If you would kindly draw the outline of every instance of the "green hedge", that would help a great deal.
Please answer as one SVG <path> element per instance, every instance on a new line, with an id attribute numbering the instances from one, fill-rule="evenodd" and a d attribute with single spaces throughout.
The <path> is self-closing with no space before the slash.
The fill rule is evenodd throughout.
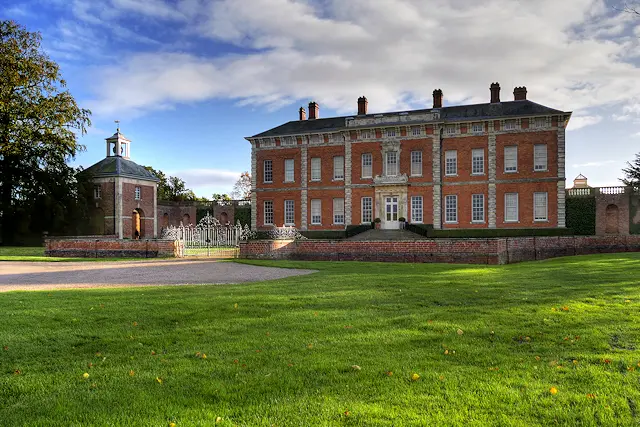
<path id="1" fill-rule="evenodd" d="M 567 227 L 572 229 L 576 235 L 595 235 L 596 219 L 596 202 L 595 197 L 583 197 L 578 198 L 566 198 L 566 223 Z"/>
<path id="2" fill-rule="evenodd" d="M 249 207 L 238 207 L 235 209 L 234 218 L 234 224 L 238 222 L 239 221 L 242 226 L 247 225 L 251 226 L 251 208 Z"/>
<path id="3" fill-rule="evenodd" d="M 432 237 L 432 233 L 434 228 L 432 224 L 418 224 L 406 223 L 405 225 L 405 229 L 414 233 L 427 237 Z"/>
<path id="4" fill-rule="evenodd" d="M 546 236 L 568 236 L 574 234 L 572 230 L 567 228 L 522 228 L 518 229 L 466 229 L 444 230 L 433 230 L 429 237 L 438 238 L 480 238 L 503 237 L 523 237 Z"/>
<path id="5" fill-rule="evenodd" d="M 347 238 L 351 237 L 369 230 L 373 228 L 373 223 L 367 223 L 369 224 L 354 225 L 350 225 L 346 227 L 345 236 Z"/>
<path id="6" fill-rule="evenodd" d="M 306 230 L 308 231 L 299 231 L 303 236 L 309 239 L 326 239 L 330 240 L 345 239 L 345 230 L 310 230 L 312 231 Z"/>

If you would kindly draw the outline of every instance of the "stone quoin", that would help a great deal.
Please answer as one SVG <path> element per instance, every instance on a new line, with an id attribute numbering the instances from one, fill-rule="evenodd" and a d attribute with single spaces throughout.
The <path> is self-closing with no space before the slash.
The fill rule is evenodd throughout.
<path id="1" fill-rule="evenodd" d="M 265 229 L 275 226 L 294 226 L 302 230 L 341 230 L 348 225 L 369 223 L 379 217 L 383 229 L 399 228 L 401 217 L 412 223 L 433 224 L 435 229 L 493 228 L 548 228 L 565 227 L 565 130 L 572 113 L 550 108 L 528 100 L 526 87 L 515 87 L 513 101 L 500 101 L 500 84 L 491 83 L 489 103 L 475 105 L 443 106 L 443 90 L 433 91 L 433 108 L 375 114 L 368 113 L 369 102 L 364 95 L 357 99 L 357 114 L 350 116 L 320 118 L 320 103 L 313 101 L 308 106 L 308 119 L 304 107 L 299 110 L 299 119 L 246 138 L 251 143 L 252 191 L 252 229 Z"/>

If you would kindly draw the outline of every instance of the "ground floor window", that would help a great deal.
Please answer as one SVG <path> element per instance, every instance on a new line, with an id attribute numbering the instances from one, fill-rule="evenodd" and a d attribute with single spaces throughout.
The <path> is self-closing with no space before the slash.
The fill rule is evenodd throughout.
<path id="1" fill-rule="evenodd" d="M 484 194 L 472 194 L 472 222 L 485 222 L 484 203 Z"/>
<path id="2" fill-rule="evenodd" d="M 545 192 L 535 192 L 534 195 L 534 221 L 548 221 L 548 194 Z"/>
<path id="3" fill-rule="evenodd" d="M 285 216 L 284 225 L 291 226 L 295 225 L 295 205 L 293 200 L 285 200 Z"/>
<path id="4" fill-rule="evenodd" d="M 321 200 L 319 199 L 312 199 L 311 202 L 311 224 L 316 225 L 320 225 L 321 223 Z"/>
<path id="5" fill-rule="evenodd" d="M 269 200 L 270 201 L 264 201 L 264 224 L 267 225 L 273 225 L 274 218 L 273 215 L 273 201 Z"/>
<path id="6" fill-rule="evenodd" d="M 457 214 L 457 195 L 447 195 L 445 198 L 445 223 L 455 223 L 458 221 Z"/>
<path id="7" fill-rule="evenodd" d="M 372 202 L 373 202 L 372 197 L 363 197 L 361 201 L 362 205 L 362 223 L 372 222 L 373 221 L 373 217 Z"/>
<path id="8" fill-rule="evenodd" d="M 411 199 L 411 222 L 422 223 L 423 221 L 423 200 L 422 196 L 412 196 Z"/>
<path id="9" fill-rule="evenodd" d="M 344 224 L 345 222 L 344 207 L 344 199 L 342 198 L 334 198 L 333 201 L 333 214 L 334 224 Z"/>

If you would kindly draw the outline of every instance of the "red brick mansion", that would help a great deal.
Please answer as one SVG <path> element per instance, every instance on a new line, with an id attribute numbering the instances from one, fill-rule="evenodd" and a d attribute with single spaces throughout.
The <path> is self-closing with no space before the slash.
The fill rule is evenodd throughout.
<path id="1" fill-rule="evenodd" d="M 336 230 L 352 224 L 368 223 L 380 217 L 382 228 L 398 228 L 401 217 L 412 223 L 433 224 L 435 229 L 565 227 L 565 129 L 571 114 L 529 101 L 525 87 L 514 88 L 514 101 L 501 102 L 499 83 L 490 86 L 490 103 L 442 107 L 442 90 L 433 91 L 433 108 L 368 115 L 366 97 L 358 98 L 357 115 L 341 117 L 320 118 L 318 103 L 310 102 L 308 113 L 300 107 L 299 118 L 248 138 L 252 146 L 252 229 L 274 226 L 294 226 L 302 230 Z"/>

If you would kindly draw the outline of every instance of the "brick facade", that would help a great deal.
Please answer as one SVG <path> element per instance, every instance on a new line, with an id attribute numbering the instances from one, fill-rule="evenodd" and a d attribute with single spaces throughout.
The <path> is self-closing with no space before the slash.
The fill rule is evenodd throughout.
<path id="1" fill-rule="evenodd" d="M 640 252 L 640 235 L 622 236 L 529 237 L 472 239 L 426 239 L 406 241 L 361 241 L 339 240 L 309 240 L 287 241 L 260 240 L 244 241 L 240 243 L 240 258 L 253 259 L 279 259 L 329 261 L 347 260 L 364 261 L 467 263 L 480 264 L 505 264 L 564 256 L 600 253 L 633 252 Z"/>
<path id="2" fill-rule="evenodd" d="M 400 216 L 414 222 L 431 223 L 437 229 L 472 228 L 547 228 L 564 227 L 564 130 L 571 114 L 526 101 L 526 87 L 517 101 L 379 114 L 362 114 L 355 116 L 324 119 L 301 119 L 248 138 L 252 146 L 252 228 L 259 229 L 285 225 L 285 200 L 292 200 L 295 212 L 295 226 L 303 230 L 334 230 L 363 222 L 363 198 L 371 198 L 372 210 L 370 219 L 381 218 L 383 228 L 397 228 Z M 334 199 L 344 199 L 344 223 L 335 223 Z M 273 224 L 265 224 L 265 201 L 273 204 Z M 312 200 L 320 200 L 320 221 L 312 221 Z M 505 166 L 506 150 L 515 154 L 515 168 Z M 344 159 L 344 165 L 338 173 L 333 173 L 336 156 Z M 511 218 L 506 218 L 505 197 L 518 206 L 508 208 Z M 286 165 L 293 165 L 292 174 L 286 179 Z M 447 166 L 447 157 L 455 158 L 455 167 Z M 534 217 L 534 194 L 539 208 Z M 265 176 L 265 166 L 268 162 L 272 171 Z M 538 150 L 538 168 L 534 167 L 536 150 Z M 411 208 L 422 204 L 421 212 Z"/>
<path id="3" fill-rule="evenodd" d="M 45 242 L 45 256 L 66 257 L 98 258 L 121 257 L 147 258 L 166 257 L 174 257 L 178 256 L 178 242 L 173 240 L 126 240 L 115 238 L 108 238 L 105 236 L 97 236 L 93 238 L 85 237 L 47 239 Z"/>

